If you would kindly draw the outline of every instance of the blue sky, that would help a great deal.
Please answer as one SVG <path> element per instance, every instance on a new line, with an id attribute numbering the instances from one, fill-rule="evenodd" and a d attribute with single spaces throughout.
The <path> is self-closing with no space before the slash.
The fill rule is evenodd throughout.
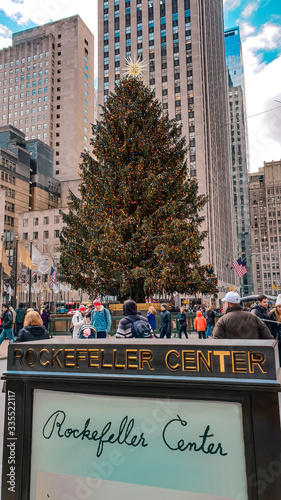
<path id="1" fill-rule="evenodd" d="M 245 73 L 246 95 L 249 141 L 249 171 L 256 171 L 263 165 L 263 161 L 279 160 L 281 156 L 281 104 L 275 101 L 281 101 L 281 88 L 280 83 L 281 67 L 281 0 L 223 0 L 225 17 L 225 28 L 229 28 L 239 25 L 241 34 Z M 96 36 L 97 32 L 97 0 L 42 0 L 1 0 L 0 15 L 0 49 L 11 44 L 11 37 L 12 33 L 76 14 L 80 15 Z"/>
<path id="2" fill-rule="evenodd" d="M 280 84 L 281 66 L 281 0 L 224 0 L 225 22 L 225 27 L 229 28 L 238 25 L 241 33 L 245 75 L 246 97 L 248 124 L 249 150 L 249 171 L 256 171 L 263 165 L 263 161 L 280 160 L 281 156 L 281 104 L 275 101 L 281 101 L 281 88 Z"/>

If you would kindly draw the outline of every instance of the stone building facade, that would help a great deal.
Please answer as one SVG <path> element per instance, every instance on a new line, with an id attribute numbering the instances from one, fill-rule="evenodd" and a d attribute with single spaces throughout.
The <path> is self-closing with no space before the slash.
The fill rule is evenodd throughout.
<path id="1" fill-rule="evenodd" d="M 254 292 L 257 294 L 263 293 L 269 295 L 280 293 L 281 285 L 280 277 L 281 255 L 281 160 L 277 161 L 267 162 L 255 173 L 250 173 L 250 207 L 251 229 L 251 241 L 252 249 Z"/>
<path id="2" fill-rule="evenodd" d="M 10 124 L 20 129 L 25 135 L 27 140 L 34 139 L 39 139 L 54 148 L 54 176 L 61 181 L 77 178 L 81 152 L 88 148 L 91 135 L 91 124 L 94 119 L 95 110 L 94 87 L 94 36 L 79 16 L 75 16 L 59 21 L 30 29 L 14 34 L 12 40 L 12 46 L 0 51 L 0 125 Z"/>

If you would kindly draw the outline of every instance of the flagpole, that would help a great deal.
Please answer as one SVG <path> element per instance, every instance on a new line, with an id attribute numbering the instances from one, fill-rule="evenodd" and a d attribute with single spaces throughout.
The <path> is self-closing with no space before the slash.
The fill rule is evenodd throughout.
<path id="1" fill-rule="evenodd" d="M 32 306 L 32 290 L 31 292 L 32 284 L 32 264 L 31 264 L 29 276 L 29 308 L 33 307 Z M 32 238 L 30 241 L 30 259 L 32 262 Z"/>
<path id="2" fill-rule="evenodd" d="M 19 237 L 17 235 L 16 237 L 15 254 L 15 270 L 14 287 L 14 296 L 12 301 L 11 302 L 13 303 L 13 307 L 16 308 L 17 286 L 17 276 L 18 258 L 18 241 Z"/>
<path id="3" fill-rule="evenodd" d="M 3 292 L 2 281 L 3 277 L 2 276 L 2 256 L 1 254 L 0 271 L 0 303 L 2 306 L 2 290 Z M 5 234 L 1 233 L 1 244 L 2 252 L 6 250 L 4 248 L 3 250 L 4 240 L 4 235 Z"/>

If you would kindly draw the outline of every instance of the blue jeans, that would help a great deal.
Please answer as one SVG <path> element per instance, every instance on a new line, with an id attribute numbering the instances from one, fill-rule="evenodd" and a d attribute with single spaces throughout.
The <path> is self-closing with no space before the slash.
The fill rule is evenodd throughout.
<path id="1" fill-rule="evenodd" d="M 207 324 L 206 336 L 208 337 L 211 336 L 213 328 L 214 328 L 214 325 L 211 325 Z"/>
<path id="2" fill-rule="evenodd" d="M 106 331 L 98 331 L 97 334 L 97 338 L 102 338 L 100 339 L 105 338 L 106 338 Z"/>
<path id="3" fill-rule="evenodd" d="M 0 345 L 1 345 L 3 341 L 7 338 L 11 341 L 9 342 L 14 342 L 15 340 L 13 333 L 12 327 L 8 329 L 3 329 L 1 334 L 0 337 Z"/>
<path id="4" fill-rule="evenodd" d="M 198 338 L 201 339 L 201 338 L 203 339 L 207 338 L 206 337 L 205 331 L 198 331 Z"/>

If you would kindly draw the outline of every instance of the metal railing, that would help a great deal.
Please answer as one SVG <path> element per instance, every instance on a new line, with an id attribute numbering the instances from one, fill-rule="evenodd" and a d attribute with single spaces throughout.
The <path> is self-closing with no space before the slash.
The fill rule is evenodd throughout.
<path id="1" fill-rule="evenodd" d="M 60 316 L 51 317 L 49 320 L 49 332 L 50 336 L 63 335 L 67 335 L 71 336 L 70 327 L 72 316 L 66 315 L 58 315 Z M 178 313 L 171 313 L 172 327 L 172 337 L 178 337 L 179 327 Z M 123 316 L 112 316 L 112 320 L 111 327 L 109 334 L 111 336 L 115 335 L 118 325 Z M 190 312 L 187 316 L 187 333 L 191 333 L 195 331 L 193 325 L 196 314 Z M 156 335 L 160 333 L 160 316 L 156 316 L 156 328 L 155 332 Z M 216 314 L 216 318 L 220 318 L 221 314 Z"/>

